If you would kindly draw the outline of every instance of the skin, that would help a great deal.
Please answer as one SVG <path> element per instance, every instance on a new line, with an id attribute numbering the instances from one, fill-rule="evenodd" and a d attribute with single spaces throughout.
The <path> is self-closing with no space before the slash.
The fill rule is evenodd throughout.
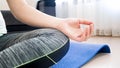
<path id="1" fill-rule="evenodd" d="M 27 4 L 25 0 L 7 0 L 9 6 L 12 13 L 16 18 L 17 19 L 25 23 L 26 24 L 37 27 L 48 27 L 57 29 L 64 33 L 66 35 L 71 39 L 77 41 L 81 41 L 79 42 L 87 40 L 91 35 L 93 31 L 94 27 L 93 29 L 93 23 L 87 20 L 78 18 L 66 18 L 64 19 L 51 16 L 41 12 L 32 7 Z M 83 30 L 80 26 L 82 25 L 86 25 L 86 26 Z"/>

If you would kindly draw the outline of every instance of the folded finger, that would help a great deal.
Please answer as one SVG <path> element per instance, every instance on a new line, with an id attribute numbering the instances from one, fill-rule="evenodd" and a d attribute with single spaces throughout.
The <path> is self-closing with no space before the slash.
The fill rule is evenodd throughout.
<path id="1" fill-rule="evenodd" d="M 90 26 L 86 27 L 86 32 L 87 40 L 90 36 Z"/>
<path id="2" fill-rule="evenodd" d="M 85 29 L 83 33 L 84 34 L 82 34 L 80 39 L 83 41 L 86 41 L 87 39 L 87 29 Z"/>
<path id="3" fill-rule="evenodd" d="M 94 30 L 94 25 L 92 23 L 90 26 L 90 34 L 91 36 Z"/>

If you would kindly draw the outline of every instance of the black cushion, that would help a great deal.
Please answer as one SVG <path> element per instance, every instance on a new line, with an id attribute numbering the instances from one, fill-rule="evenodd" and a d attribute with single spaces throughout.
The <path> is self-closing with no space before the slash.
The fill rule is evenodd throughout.
<path id="1" fill-rule="evenodd" d="M 5 24 L 6 22 L 8 32 L 15 32 L 18 31 L 16 32 L 21 31 L 25 31 L 37 29 L 36 27 L 29 26 L 25 24 L 24 24 L 16 19 L 9 10 L 3 10 L 1 11 L 3 16 L 5 20 Z"/>

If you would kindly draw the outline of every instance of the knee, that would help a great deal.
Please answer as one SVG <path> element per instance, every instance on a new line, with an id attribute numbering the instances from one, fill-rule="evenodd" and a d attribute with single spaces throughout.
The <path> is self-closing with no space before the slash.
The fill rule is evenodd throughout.
<path id="1" fill-rule="evenodd" d="M 36 46 L 39 48 L 39 47 L 42 48 L 41 46 L 47 46 L 48 49 L 48 47 L 52 49 L 49 50 L 54 50 L 63 46 L 67 43 L 68 43 L 69 40 L 68 37 L 61 32 L 55 29 L 49 29 L 51 28 L 47 29 L 48 28 L 44 29 L 40 29 L 36 30 L 30 32 L 29 35 L 31 35 L 32 38 L 31 38 L 25 41 L 31 42 L 27 44 L 33 43 L 37 45 L 33 45 Z M 47 48 L 46 52 L 48 50 Z"/>
<path id="2" fill-rule="evenodd" d="M 64 40 L 68 40 L 68 38 L 65 34 L 58 30 L 56 29 L 46 28 L 44 29 L 39 29 L 29 32 L 28 33 L 29 37 L 42 37 L 43 39 L 43 37 L 48 39 L 48 38 L 52 39 L 53 38 L 59 39 L 60 41 L 60 39 Z"/>

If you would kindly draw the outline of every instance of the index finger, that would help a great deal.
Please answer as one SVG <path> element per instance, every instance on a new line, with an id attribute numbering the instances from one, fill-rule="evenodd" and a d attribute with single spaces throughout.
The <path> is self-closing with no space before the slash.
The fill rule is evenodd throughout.
<path id="1" fill-rule="evenodd" d="M 85 19 L 79 19 L 79 24 L 83 24 L 87 25 L 94 24 L 92 22 Z"/>

